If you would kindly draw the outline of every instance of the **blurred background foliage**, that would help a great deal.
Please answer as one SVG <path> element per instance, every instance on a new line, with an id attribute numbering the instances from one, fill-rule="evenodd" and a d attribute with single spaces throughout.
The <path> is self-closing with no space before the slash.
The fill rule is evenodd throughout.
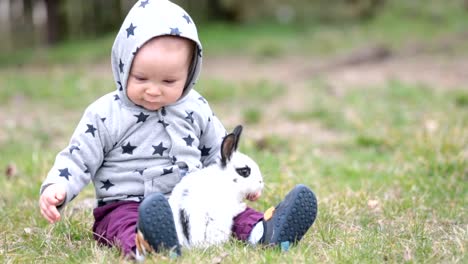
<path id="1" fill-rule="evenodd" d="M 308 27 L 314 24 L 361 23 L 390 12 L 395 15 L 430 20 L 435 24 L 442 23 L 447 11 L 459 10 L 466 13 L 468 9 L 468 0 L 454 0 L 438 1 L 414 0 L 410 1 L 402 0 L 293 0 L 289 1 L 271 0 L 177 0 L 176 2 L 185 8 L 199 24 L 222 23 L 244 25 L 253 25 L 266 22 L 281 25 L 289 25 L 303 27 Z M 118 29 L 127 12 L 136 0 L 88 0 L 84 1 L 62 0 L 0 0 L 0 33 L 3 37 L 0 46 L 3 53 L 22 48 L 53 45 L 68 40 L 77 40 L 88 39 L 114 32 Z"/>

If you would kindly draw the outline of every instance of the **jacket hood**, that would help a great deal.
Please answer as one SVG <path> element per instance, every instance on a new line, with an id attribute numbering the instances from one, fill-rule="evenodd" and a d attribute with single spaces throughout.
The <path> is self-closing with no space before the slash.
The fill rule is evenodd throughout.
<path id="1" fill-rule="evenodd" d="M 124 106 L 141 108 L 130 101 L 127 95 L 126 88 L 128 78 L 133 60 L 140 47 L 153 38 L 158 36 L 169 35 L 177 36 L 189 39 L 196 43 L 196 49 L 190 69 L 188 79 L 179 102 L 188 94 L 195 84 L 200 73 L 202 61 L 202 48 L 194 22 L 186 11 L 177 5 L 167 0 L 139 0 L 131 9 L 127 15 L 118 33 L 113 45 L 111 59 L 112 69 L 119 97 Z"/>

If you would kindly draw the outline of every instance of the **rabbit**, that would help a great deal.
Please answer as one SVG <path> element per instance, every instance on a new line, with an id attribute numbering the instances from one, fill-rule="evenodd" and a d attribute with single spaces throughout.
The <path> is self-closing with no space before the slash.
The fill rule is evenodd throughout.
<path id="1" fill-rule="evenodd" d="M 184 176 L 172 191 L 169 201 L 173 214 L 179 243 L 185 248 L 198 247 L 207 247 L 213 245 L 219 245 L 229 240 L 233 223 L 233 218 L 246 209 L 244 198 L 259 197 L 264 187 L 263 179 L 259 167 L 251 158 L 237 151 L 239 140 L 243 127 L 239 125 L 229 134 L 224 137 L 221 147 L 221 158 L 219 162 Z"/>

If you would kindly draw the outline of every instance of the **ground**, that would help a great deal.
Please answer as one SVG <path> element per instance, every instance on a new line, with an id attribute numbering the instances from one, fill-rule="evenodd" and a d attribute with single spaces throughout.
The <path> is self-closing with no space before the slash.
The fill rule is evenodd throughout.
<path id="1" fill-rule="evenodd" d="M 255 262 L 301 263 L 305 261 L 346 263 L 353 262 L 441 262 L 466 263 L 466 185 L 468 174 L 466 163 L 468 159 L 466 117 L 468 102 L 468 56 L 465 39 L 454 44 L 444 41 L 392 48 L 374 44 L 331 56 L 302 56 L 292 53 L 276 55 L 272 58 L 242 55 L 205 55 L 202 79 L 197 88 L 212 95 L 211 106 L 229 130 L 239 123 L 245 124 L 241 149 L 258 160 L 268 184 L 263 195 L 254 208 L 264 210 L 279 201 L 294 184 L 303 183 L 311 187 L 317 195 L 320 209 L 317 221 L 299 246 L 288 254 L 278 254 L 272 251 L 241 250 L 235 243 L 219 251 L 201 252 L 183 256 L 187 263 L 203 263 L 216 256 L 228 254 L 224 262 L 229 263 L 245 259 Z M 108 59 L 87 64 L 8 67 L 0 70 L 0 87 L 14 87 L 15 91 L 0 88 L 0 99 L 7 99 L 0 106 L 0 143 L 3 168 L 11 165 L 7 178 L 0 178 L 0 185 L 5 186 L 0 201 L 0 207 L 5 204 L 3 228 L 0 232 L 6 239 L 0 241 L 0 256 L 14 262 L 49 261 L 51 256 L 74 262 L 89 262 L 96 259 L 116 260 L 119 253 L 96 247 L 89 230 L 92 224 L 91 209 L 95 201 L 91 184 L 64 212 L 64 222 L 50 226 L 40 217 L 37 207 L 38 188 L 58 151 L 65 146 L 86 105 L 104 92 L 114 89 Z M 222 93 L 228 89 L 241 90 L 240 94 Z M 270 93 L 281 86 L 281 92 Z"/>
<path id="2" fill-rule="evenodd" d="M 382 47 L 375 47 L 366 47 L 349 54 L 328 58 L 307 58 L 291 55 L 275 59 L 263 60 L 257 60 L 251 57 L 227 56 L 207 58 L 204 63 L 203 73 L 204 77 L 237 81 L 268 80 L 283 84 L 286 88 L 286 93 L 270 102 L 265 112 L 269 113 L 256 128 L 249 129 L 257 139 L 269 134 L 275 134 L 286 137 L 292 134 L 303 136 L 312 135 L 311 139 L 319 141 L 331 141 L 339 139 L 340 135 L 335 132 L 329 131 L 309 121 L 305 122 L 292 121 L 284 118 L 278 113 L 286 109 L 290 111 L 301 110 L 312 95 L 308 86 L 313 78 L 320 77 L 330 89 L 331 94 L 338 97 L 342 95 L 344 90 L 365 87 L 383 85 L 392 80 L 398 80 L 411 84 L 423 85 L 437 89 L 466 89 L 468 82 L 468 55 L 453 55 L 450 47 L 436 52 L 413 51 L 409 53 L 405 51 L 384 52 L 385 56 L 380 56 Z M 232 126 L 241 121 L 240 117 L 234 113 L 225 121 Z M 273 119 L 275 125 L 266 127 Z"/>
<path id="3" fill-rule="evenodd" d="M 439 44 L 425 45 L 415 45 L 394 50 L 376 45 L 371 45 L 345 54 L 328 57 L 309 57 L 305 59 L 303 56 L 288 54 L 278 57 L 265 59 L 252 56 L 207 56 L 204 60 L 202 75 L 204 79 L 214 79 L 227 81 L 244 82 L 267 80 L 285 87 L 285 91 L 281 96 L 273 98 L 263 109 L 268 115 L 263 116 L 260 122 L 250 125 L 248 130 L 252 138 L 259 139 L 269 135 L 284 137 L 294 134 L 298 137 L 307 136 L 314 141 L 325 142 L 339 140 L 341 135 L 336 132 L 328 130 L 309 120 L 303 121 L 292 121 L 279 113 L 283 111 L 301 111 L 313 94 L 310 88 L 310 81 L 319 77 L 328 88 L 332 96 L 340 97 L 348 89 L 381 85 L 393 80 L 422 85 L 437 89 L 466 89 L 468 82 L 468 54 L 454 52 L 460 41 L 465 40 L 466 35 L 451 41 L 439 41 Z M 0 117 L 6 127 L 32 127 L 38 123 L 49 122 L 60 124 L 66 120 L 79 118 L 80 113 L 65 112 L 60 116 L 48 115 L 50 110 L 32 105 L 23 96 L 17 96 L 5 106 L 0 106 Z M 242 122 L 241 111 L 223 109 L 220 114 L 228 128 Z M 105 61 L 86 68 L 85 74 L 92 75 L 111 76 L 109 64 Z M 44 69 L 37 66 L 27 66 L 24 70 L 40 74 Z M 0 133 L 0 142 L 7 140 L 8 137 L 2 129 Z M 30 114 L 24 115 L 16 109 L 24 109 Z M 68 138 L 56 141 L 60 147 Z"/>

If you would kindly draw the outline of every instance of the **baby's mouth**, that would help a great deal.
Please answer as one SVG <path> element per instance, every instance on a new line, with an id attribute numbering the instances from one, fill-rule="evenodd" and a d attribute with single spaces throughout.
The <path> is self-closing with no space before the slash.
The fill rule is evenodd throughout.
<path id="1" fill-rule="evenodd" d="M 153 98 L 146 98 L 145 101 L 149 103 L 158 103 L 158 99 L 155 97 L 151 97 Z"/>

